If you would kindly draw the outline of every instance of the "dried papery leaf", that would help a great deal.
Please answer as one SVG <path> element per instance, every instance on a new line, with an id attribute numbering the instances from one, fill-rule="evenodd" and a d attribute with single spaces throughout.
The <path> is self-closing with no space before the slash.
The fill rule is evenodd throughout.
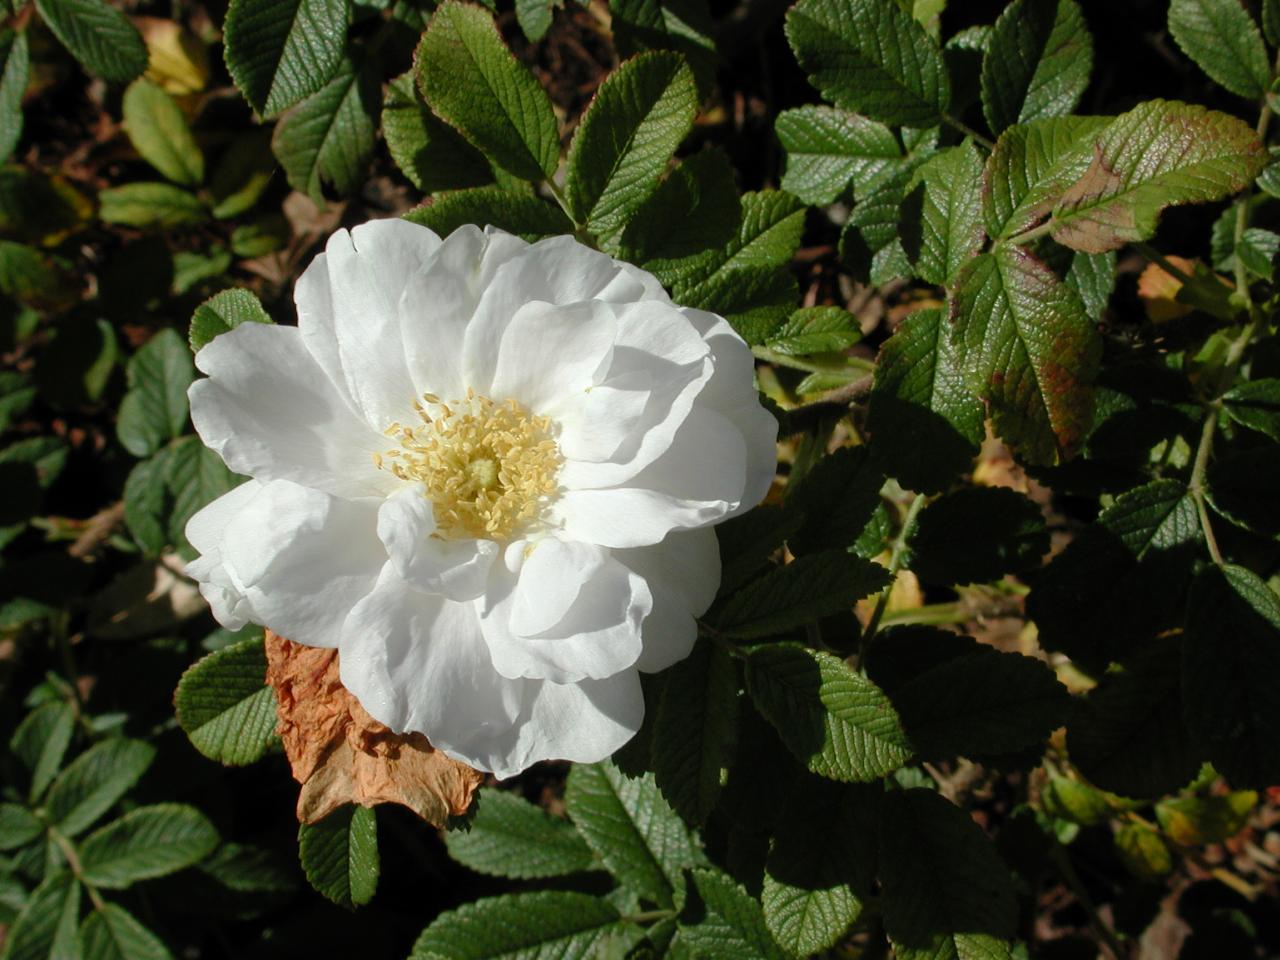
<path id="1" fill-rule="evenodd" d="M 405 805 L 425 820 L 439 827 L 450 816 L 465 813 L 484 775 L 435 749 L 421 733 L 399 735 L 372 718 L 340 682 L 338 651 L 295 644 L 267 630 L 264 638 L 268 665 L 266 682 L 274 688 L 279 702 L 279 732 L 295 778 L 302 784 L 297 806 L 298 820 L 313 824 L 346 802 L 368 806 L 389 802 Z"/>
<path id="2" fill-rule="evenodd" d="M 1183 285 L 1181 280 L 1168 273 L 1159 264 L 1152 262 L 1139 275 L 1137 291 L 1149 319 L 1155 323 L 1166 322 L 1186 315 L 1193 311 L 1193 306 L 1178 301 L 1177 296 Z M 1171 255 L 1166 258 L 1170 263 L 1188 273 L 1193 270 L 1195 261 Z"/>

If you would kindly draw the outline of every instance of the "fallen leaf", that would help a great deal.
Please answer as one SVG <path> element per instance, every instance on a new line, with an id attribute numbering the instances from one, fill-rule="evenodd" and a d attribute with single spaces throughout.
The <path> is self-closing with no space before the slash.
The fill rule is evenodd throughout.
<path id="1" fill-rule="evenodd" d="M 1148 264 L 1138 278 L 1138 296 L 1143 302 L 1146 314 L 1153 323 L 1163 323 L 1189 314 L 1195 308 L 1178 300 L 1177 295 L 1183 285 L 1181 281 L 1167 272 L 1158 264 L 1153 262 Z M 1168 255 L 1168 261 L 1190 275 L 1194 271 L 1195 261 L 1178 256 Z"/>

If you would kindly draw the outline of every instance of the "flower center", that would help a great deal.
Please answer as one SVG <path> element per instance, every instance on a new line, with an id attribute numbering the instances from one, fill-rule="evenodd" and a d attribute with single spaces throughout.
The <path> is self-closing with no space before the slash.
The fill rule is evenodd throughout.
<path id="1" fill-rule="evenodd" d="M 414 425 L 391 424 L 384 432 L 401 443 L 399 447 L 374 457 L 375 463 L 403 480 L 424 483 L 426 497 L 432 501 L 439 533 L 450 538 L 510 539 L 514 532 L 539 518 L 547 498 L 557 490 L 556 478 L 563 461 L 553 435 L 552 421 L 546 416 L 535 416 L 513 399 L 497 402 L 469 391 L 465 400 L 445 402 L 429 393 L 413 405 L 420 422 Z"/>

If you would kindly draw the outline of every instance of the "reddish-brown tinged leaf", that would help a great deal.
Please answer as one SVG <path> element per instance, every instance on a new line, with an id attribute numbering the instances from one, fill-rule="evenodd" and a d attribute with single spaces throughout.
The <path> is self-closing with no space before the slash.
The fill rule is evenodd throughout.
<path id="1" fill-rule="evenodd" d="M 1069 459 L 1079 449 L 1092 422 L 1093 388 L 1101 353 L 1101 340 L 1076 292 L 1061 281 L 1049 267 L 1024 248 L 1001 246 L 970 261 L 958 276 L 950 307 L 954 332 L 971 388 L 988 402 L 997 433 L 1032 463 L 1049 464 Z"/>
<path id="2" fill-rule="evenodd" d="M 298 645 L 267 630 L 264 639 L 268 663 L 267 681 L 275 690 L 279 704 L 279 732 L 295 778 L 302 784 L 297 806 L 297 818 L 304 823 L 316 823 L 342 804 L 355 803 L 368 807 L 392 801 L 408 807 L 429 823 L 439 826 L 450 816 L 465 813 L 483 777 L 480 772 L 435 750 L 422 733 L 399 735 L 372 718 L 340 682 L 337 650 Z"/>

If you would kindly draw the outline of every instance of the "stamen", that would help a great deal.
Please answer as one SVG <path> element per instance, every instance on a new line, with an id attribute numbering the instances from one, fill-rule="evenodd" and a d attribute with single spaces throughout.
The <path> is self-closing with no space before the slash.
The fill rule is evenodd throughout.
<path id="1" fill-rule="evenodd" d="M 403 480 L 424 483 L 426 496 L 432 501 L 439 533 L 452 538 L 511 539 L 514 534 L 539 518 L 548 499 L 557 489 L 556 479 L 563 460 L 555 443 L 551 418 L 535 416 L 511 398 L 497 403 L 469 389 L 466 399 L 445 403 L 431 393 L 412 403 L 420 422 L 416 427 L 393 422 L 384 433 L 400 441 L 401 447 L 375 457 L 375 464 Z"/>

